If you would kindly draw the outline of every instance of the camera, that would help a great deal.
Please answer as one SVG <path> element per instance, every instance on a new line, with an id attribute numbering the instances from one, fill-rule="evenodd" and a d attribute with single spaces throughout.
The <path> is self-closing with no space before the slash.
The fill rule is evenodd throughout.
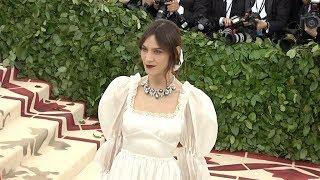
<path id="1" fill-rule="evenodd" d="M 142 1 L 135 2 L 133 1 L 129 1 L 128 3 L 124 4 L 124 7 L 131 10 L 139 10 L 139 9 L 144 11 L 147 12 L 149 11 L 147 10 L 151 8 L 151 6 L 147 3 L 142 4 Z"/>
<path id="2" fill-rule="evenodd" d="M 157 12 L 155 20 L 156 19 L 167 19 L 168 14 L 166 2 L 168 1 L 164 0 L 156 0 L 155 3 L 159 5 L 159 8 Z"/>
<path id="3" fill-rule="evenodd" d="M 305 14 L 301 16 L 300 21 L 301 28 L 302 27 L 307 26 L 307 27 L 312 29 L 315 28 L 320 27 L 320 13 L 319 6 L 320 0 L 311 0 L 310 3 L 310 11 Z"/>
<path id="4" fill-rule="evenodd" d="M 184 17 L 184 16 L 179 14 L 178 12 L 174 12 L 171 14 L 168 12 L 166 2 L 168 1 L 164 0 L 158 0 L 154 2 L 159 5 L 159 8 L 156 15 L 155 19 L 168 19 L 169 15 L 171 20 L 174 22 L 183 29 L 187 28 L 188 24 L 188 23 Z"/>
<path id="5" fill-rule="evenodd" d="M 252 36 L 252 34 L 248 32 L 238 32 L 240 33 L 228 34 L 225 36 L 226 40 L 226 41 L 228 44 L 232 44 L 244 42 L 251 42 L 254 36 Z"/>
<path id="6" fill-rule="evenodd" d="M 298 23 L 293 23 L 289 24 L 287 28 L 283 31 L 286 33 L 284 37 L 280 39 L 279 44 L 282 50 L 287 51 L 297 44 L 303 44 L 308 42 L 312 40 L 309 35 L 305 32 L 305 26 L 312 29 L 315 28 L 320 27 L 320 19 L 319 17 L 320 13 L 319 8 L 320 0 L 311 0 L 310 3 L 310 11 L 305 13 L 306 14 L 301 15 L 300 19 Z"/>
<path id="7" fill-rule="evenodd" d="M 231 18 L 232 26 L 231 28 L 226 28 L 223 32 L 225 35 L 226 42 L 229 44 L 232 44 L 244 42 L 250 42 L 258 36 L 257 34 L 256 27 L 256 19 L 261 19 L 260 14 L 251 12 L 242 18 L 237 16 L 235 16 Z"/>
<path id="8" fill-rule="evenodd" d="M 175 12 L 173 13 L 178 24 L 183 29 L 187 28 L 188 24 L 188 23 L 184 17 L 184 16 L 178 13 L 179 12 Z"/>
<path id="9" fill-rule="evenodd" d="M 204 15 L 200 15 L 197 17 L 196 26 L 198 30 L 203 32 L 206 33 L 212 33 L 214 30 L 215 29 L 211 22 L 210 22 L 208 18 L 207 19 Z"/>

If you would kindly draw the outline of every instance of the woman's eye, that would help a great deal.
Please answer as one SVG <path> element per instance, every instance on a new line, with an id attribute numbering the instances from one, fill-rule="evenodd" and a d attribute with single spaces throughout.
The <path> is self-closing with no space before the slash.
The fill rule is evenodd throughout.
<path id="1" fill-rule="evenodd" d="M 144 46 L 143 48 L 142 46 L 141 51 L 146 52 L 147 52 L 147 50 Z"/>
<path id="2" fill-rule="evenodd" d="M 157 54 L 161 54 L 163 52 L 160 50 L 155 50 L 154 53 Z"/>

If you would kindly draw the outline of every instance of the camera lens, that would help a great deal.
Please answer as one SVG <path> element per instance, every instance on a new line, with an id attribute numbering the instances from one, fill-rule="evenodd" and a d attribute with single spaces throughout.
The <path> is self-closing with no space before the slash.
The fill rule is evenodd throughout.
<path id="1" fill-rule="evenodd" d="M 312 29 L 317 27 L 319 23 L 317 18 L 313 17 L 309 17 L 306 21 L 306 25 L 307 27 Z"/>

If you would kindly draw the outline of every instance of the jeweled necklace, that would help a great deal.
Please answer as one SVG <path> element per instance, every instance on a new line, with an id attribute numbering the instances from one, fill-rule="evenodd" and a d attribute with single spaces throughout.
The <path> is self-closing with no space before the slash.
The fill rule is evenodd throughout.
<path id="1" fill-rule="evenodd" d="M 149 79 L 147 76 L 146 80 L 142 81 L 140 85 L 143 87 L 144 91 L 146 94 L 151 96 L 157 99 L 162 98 L 162 97 L 170 95 L 172 92 L 176 90 L 176 88 L 174 84 L 175 78 L 175 76 L 173 76 L 173 79 L 170 85 L 163 89 L 160 89 L 158 90 L 151 87 L 150 86 Z"/>

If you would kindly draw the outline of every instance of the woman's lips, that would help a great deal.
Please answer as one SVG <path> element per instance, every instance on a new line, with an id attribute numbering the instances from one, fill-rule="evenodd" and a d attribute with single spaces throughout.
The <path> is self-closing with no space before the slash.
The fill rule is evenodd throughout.
<path id="1" fill-rule="evenodd" d="M 156 66 L 152 65 L 146 65 L 146 67 L 150 69 Z"/>

